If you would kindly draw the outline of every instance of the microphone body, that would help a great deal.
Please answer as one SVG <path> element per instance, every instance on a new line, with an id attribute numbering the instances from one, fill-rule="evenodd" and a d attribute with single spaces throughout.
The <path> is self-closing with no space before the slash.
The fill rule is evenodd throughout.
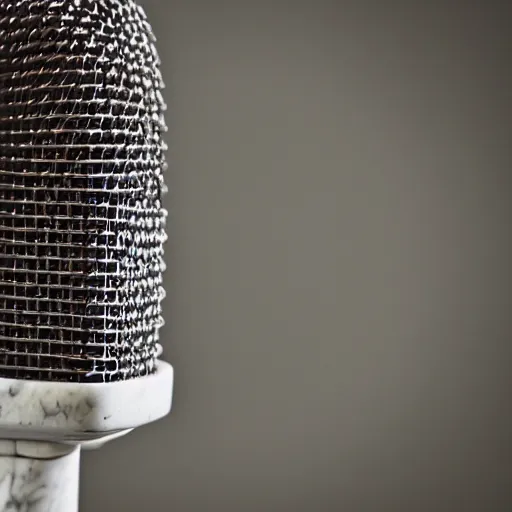
<path id="1" fill-rule="evenodd" d="M 73 511 L 77 507 L 79 447 L 94 447 L 168 413 L 172 402 L 173 367 L 160 360 L 159 330 L 163 324 L 161 302 L 165 295 L 162 282 L 166 212 L 163 206 L 165 159 L 163 85 L 154 35 L 141 7 L 131 0 L 0 0 L 0 510 Z"/>

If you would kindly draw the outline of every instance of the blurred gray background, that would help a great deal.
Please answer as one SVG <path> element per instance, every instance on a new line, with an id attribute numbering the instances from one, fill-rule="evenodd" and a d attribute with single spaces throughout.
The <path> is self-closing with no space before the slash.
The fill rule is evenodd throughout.
<path id="1" fill-rule="evenodd" d="M 144 0 L 143 4 L 158 37 L 168 104 L 170 242 L 167 247 L 164 357 L 176 367 L 175 400 L 172 415 L 82 457 L 81 511 L 270 512 L 510 512 L 512 508 L 511 314 L 512 208 L 512 147 L 511 10 L 509 2 L 243 1 Z"/>

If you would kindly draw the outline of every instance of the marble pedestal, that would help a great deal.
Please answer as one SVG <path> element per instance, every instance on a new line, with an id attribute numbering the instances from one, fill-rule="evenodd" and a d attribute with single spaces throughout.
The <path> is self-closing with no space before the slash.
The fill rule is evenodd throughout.
<path id="1" fill-rule="evenodd" d="M 171 365 L 159 360 L 154 375 L 121 382 L 103 384 L 95 383 L 88 384 L 0 379 L 0 512 L 75 512 L 78 508 L 79 456 L 81 449 L 95 448 L 140 426 L 163 417 L 170 411 L 172 401 L 173 371 Z"/>

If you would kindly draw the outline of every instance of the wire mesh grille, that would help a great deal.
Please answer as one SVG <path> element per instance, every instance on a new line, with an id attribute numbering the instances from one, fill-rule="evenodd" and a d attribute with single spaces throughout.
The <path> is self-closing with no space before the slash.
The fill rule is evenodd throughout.
<path id="1" fill-rule="evenodd" d="M 166 213 L 161 204 L 165 164 L 163 135 L 165 105 L 159 90 L 163 87 L 153 35 L 142 9 L 131 0 L 0 0 L 0 377 L 51 380 L 106 382 L 146 375 L 154 370 L 161 316 L 164 229 Z"/>

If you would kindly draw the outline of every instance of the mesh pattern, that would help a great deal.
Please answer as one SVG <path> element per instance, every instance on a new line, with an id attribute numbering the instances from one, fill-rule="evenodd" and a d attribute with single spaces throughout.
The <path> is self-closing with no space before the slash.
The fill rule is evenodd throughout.
<path id="1" fill-rule="evenodd" d="M 163 86 L 153 36 L 142 9 L 130 0 L 0 0 L 0 377 L 27 379 L 106 382 L 146 375 L 154 370 L 161 316 L 164 229 L 166 213 L 161 204 L 165 145 L 161 138 L 165 128 L 163 113 L 165 107 L 160 91 Z"/>

